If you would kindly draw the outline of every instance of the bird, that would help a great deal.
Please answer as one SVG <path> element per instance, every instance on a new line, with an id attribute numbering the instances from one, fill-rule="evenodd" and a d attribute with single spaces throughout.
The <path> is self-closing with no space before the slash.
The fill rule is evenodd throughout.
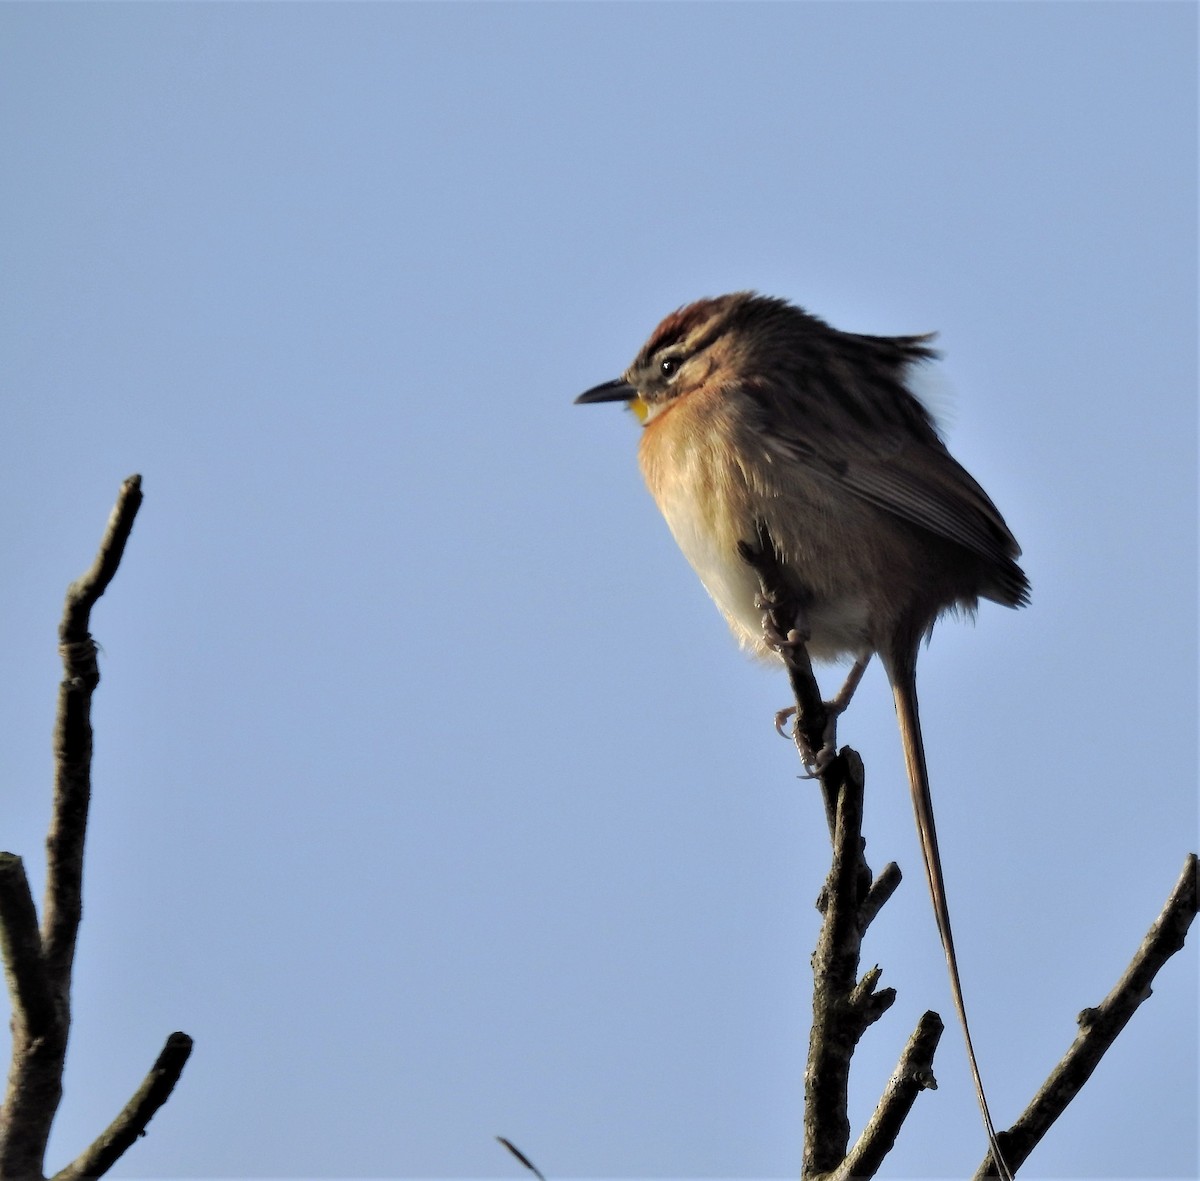
<path id="1" fill-rule="evenodd" d="M 1002 1178 L 1012 1177 L 999 1147 L 967 1021 L 939 850 L 916 689 L 916 660 L 936 621 L 945 613 L 973 614 L 981 598 L 1015 609 L 1029 603 L 1030 582 L 1017 562 L 1022 550 L 990 497 L 947 450 L 929 408 L 912 392 L 923 368 L 938 359 L 932 335 L 882 336 L 844 332 L 787 300 L 744 291 L 688 303 L 663 319 L 622 375 L 579 394 L 576 404 L 626 402 L 643 425 L 637 454 L 643 477 L 673 536 L 741 645 L 754 656 L 777 663 L 788 658 L 788 642 L 802 642 L 813 661 L 854 661 L 845 686 L 829 705 L 832 717 L 846 707 L 868 661 L 877 654 L 891 684 L 927 882 L 979 1106 L 992 1155 Z M 746 554 L 764 538 L 769 539 L 788 600 L 799 607 L 796 626 L 784 639 L 764 625 L 762 585 Z M 831 752 L 821 750 L 815 760 L 818 771 Z"/>

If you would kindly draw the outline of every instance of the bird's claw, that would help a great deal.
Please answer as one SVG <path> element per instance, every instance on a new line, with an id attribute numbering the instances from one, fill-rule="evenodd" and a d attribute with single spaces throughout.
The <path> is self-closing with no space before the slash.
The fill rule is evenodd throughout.
<path id="1" fill-rule="evenodd" d="M 831 714 L 826 726 L 821 747 L 814 752 L 808 743 L 798 738 L 797 744 L 805 771 L 805 778 L 817 779 L 825 773 L 837 756 L 836 741 L 836 716 Z"/>
<path id="2" fill-rule="evenodd" d="M 823 703 L 826 713 L 826 720 L 820 748 L 815 750 L 799 728 L 799 712 L 796 706 L 785 707 L 775 713 L 774 724 L 777 734 L 796 743 L 805 771 L 804 778 L 819 778 L 828 768 L 837 754 L 836 742 L 837 718 L 846 707 L 835 701 Z M 791 718 L 790 734 L 784 727 Z"/>
<path id="3" fill-rule="evenodd" d="M 796 734 L 794 721 L 791 733 L 786 732 L 784 728 L 789 719 L 798 717 L 798 709 L 794 705 L 778 710 L 774 717 L 774 726 L 780 737 L 791 740 L 795 739 Z"/>
<path id="4" fill-rule="evenodd" d="M 773 613 L 773 605 L 761 596 L 756 596 L 756 604 L 762 612 L 761 626 L 764 643 L 779 654 L 786 661 L 790 661 L 794 652 L 806 645 L 809 637 L 803 629 L 796 627 L 789 629 L 785 635 L 775 624 Z"/>

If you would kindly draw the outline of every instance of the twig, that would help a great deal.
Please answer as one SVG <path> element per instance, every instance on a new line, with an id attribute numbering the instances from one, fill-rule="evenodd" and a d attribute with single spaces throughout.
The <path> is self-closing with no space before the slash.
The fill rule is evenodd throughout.
<path id="1" fill-rule="evenodd" d="M 895 1002 L 895 989 L 876 990 L 881 973 L 877 966 L 858 979 L 861 943 L 866 927 L 899 880 L 899 871 L 892 868 L 873 883 L 865 858 L 861 832 L 864 774 L 860 757 L 846 747 L 822 775 L 828 793 L 836 801 L 832 866 L 818 904 L 825 914 L 813 960 L 814 985 L 813 1018 L 805 1076 L 804 1150 L 801 1177 L 814 1178 L 836 1171 L 845 1161 L 849 1141 L 848 1098 L 850 1060 L 861 1035 Z"/>
<path id="2" fill-rule="evenodd" d="M 932 1060 L 944 1026 L 938 1014 L 928 1010 L 920 1019 L 875 1110 L 856 1143 L 839 1167 L 829 1175 L 828 1181 L 850 1181 L 874 1176 L 894 1144 L 902 1125 L 920 1092 L 926 1089 L 936 1089 L 937 1085 L 932 1069 Z"/>
<path id="3" fill-rule="evenodd" d="M 169 1097 L 191 1053 L 193 1041 L 187 1034 L 177 1032 L 171 1034 L 146 1078 L 125 1107 L 103 1133 L 71 1164 L 54 1175 L 53 1181 L 81 1181 L 102 1176 L 144 1132 L 150 1120 Z"/>
<path id="4" fill-rule="evenodd" d="M 55 779 L 52 816 L 47 841 L 47 883 L 42 922 L 43 954 L 52 987 L 64 997 L 68 990 L 81 911 L 83 858 L 89 802 L 92 747 L 91 697 L 100 680 L 95 643 L 89 632 L 90 611 L 114 577 L 142 500 L 141 477 L 134 474 L 123 483 L 96 556 L 88 572 L 69 586 L 59 631 L 60 651 L 64 668 L 54 733 Z"/>
<path id="5" fill-rule="evenodd" d="M 35 1037 L 42 1036 L 55 1020 L 55 1014 L 45 968 L 35 906 L 21 858 L 13 853 L 0 853 L 0 941 L 10 1000 L 14 1014 L 21 1014 L 25 1026 Z"/>
<path id="6" fill-rule="evenodd" d="M 540 1181 L 546 1181 L 544 1176 L 524 1153 L 505 1137 L 497 1135 L 496 1140 L 504 1147 L 528 1170 Z"/>
<path id="7" fill-rule="evenodd" d="M 51 820 L 47 840 L 47 883 L 40 929 L 22 862 L 13 854 L 0 854 L 0 939 L 12 1008 L 12 1054 L 3 1108 L 0 1112 L 0 1177 L 13 1181 L 38 1181 L 42 1178 L 47 1140 L 61 1097 L 63 1072 L 70 1021 L 70 985 L 81 913 L 84 850 L 91 789 L 92 730 L 90 718 L 91 698 L 100 680 L 96 645 L 90 633 L 90 612 L 116 573 L 142 499 L 140 476 L 124 481 L 91 568 L 68 588 L 58 635 L 64 669 L 54 731 L 55 773 Z M 70 1178 L 99 1177 L 138 1136 L 174 1086 L 191 1050 L 191 1039 L 173 1033 L 146 1081 L 107 1131 L 62 1174 Z"/>
<path id="8" fill-rule="evenodd" d="M 871 886 L 859 909 L 858 922 L 860 929 L 865 932 L 882 907 L 897 889 L 902 879 L 901 871 L 895 862 L 889 862 L 880 873 Z"/>
<path id="9" fill-rule="evenodd" d="M 1196 854 L 1190 855 L 1161 913 L 1150 928 L 1135 956 L 1112 990 L 1097 1007 L 1084 1010 L 1079 1016 L 1080 1032 L 1023 1113 L 1003 1137 L 1003 1149 L 1009 1164 L 1014 1169 L 1025 1161 L 1046 1132 L 1087 1081 L 1101 1059 L 1141 1003 L 1151 995 L 1153 979 L 1167 960 L 1184 946 L 1186 934 L 1198 910 L 1198 874 Z M 989 1155 L 973 1176 L 975 1181 L 996 1177 Z"/>

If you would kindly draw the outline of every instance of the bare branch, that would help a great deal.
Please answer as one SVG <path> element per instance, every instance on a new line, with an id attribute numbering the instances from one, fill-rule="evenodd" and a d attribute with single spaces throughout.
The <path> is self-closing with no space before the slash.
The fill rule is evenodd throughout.
<path id="1" fill-rule="evenodd" d="M 896 862 L 889 862 L 875 879 L 860 907 L 857 921 L 861 931 L 865 932 L 882 907 L 897 889 L 902 879 L 902 874 Z"/>
<path id="2" fill-rule="evenodd" d="M 41 937 L 38 929 L 36 910 L 21 858 L 8 852 L 0 854 L 0 943 L 13 1013 L 13 1025 L 22 1027 L 33 1037 L 43 1036 L 53 1023 L 55 1015 L 42 955 Z"/>
<path id="3" fill-rule="evenodd" d="M 53 810 L 47 841 L 47 882 L 42 929 L 46 969 L 53 988 L 62 995 L 69 990 L 75 943 L 81 914 L 83 854 L 90 795 L 90 775 L 92 751 L 91 696 L 100 680 L 94 640 L 89 633 L 90 610 L 114 577 L 142 499 L 140 476 L 134 475 L 124 481 L 90 570 L 69 586 L 59 631 L 60 647 L 64 668 L 54 732 L 55 776 Z"/>
<path id="4" fill-rule="evenodd" d="M 812 1179 L 838 1170 L 844 1163 L 849 1140 L 848 1095 L 850 1061 L 860 1037 L 895 1001 L 895 990 L 875 991 L 881 973 L 877 966 L 857 980 L 862 935 L 867 922 L 877 909 L 864 905 L 874 887 L 864 858 L 861 832 L 864 774 L 860 757 L 846 747 L 821 776 L 828 797 L 835 800 L 833 865 L 818 904 L 825 916 L 813 958 L 814 987 L 813 1018 L 805 1076 L 804 1153 L 801 1176 Z M 876 884 L 878 905 L 899 879 L 888 873 Z"/>
<path id="5" fill-rule="evenodd" d="M 861 1035 L 895 1003 L 895 989 L 876 990 L 882 971 L 876 966 L 857 980 L 863 934 L 902 880 L 898 867 L 892 862 L 874 881 L 864 856 L 862 825 L 864 770 L 858 754 L 847 747 L 821 770 L 819 778 L 833 847 L 833 864 L 817 904 L 825 917 L 813 957 L 813 1018 L 805 1076 L 804 1151 L 801 1174 L 804 1179 L 846 1174 L 849 1138 L 848 1097 L 850 1060 Z M 854 1150 L 854 1176 L 867 1178 L 879 1167 L 918 1091 L 933 1078 L 928 1066 L 942 1026 L 935 1014 L 928 1014 L 907 1049 L 874 1121 Z M 738 552 L 758 576 L 767 622 L 776 633 L 795 639 L 804 629 L 804 604 L 788 593 L 782 566 L 767 527 L 757 521 L 755 543 L 741 542 Z M 801 752 L 822 750 L 830 712 L 820 693 L 803 641 L 788 646 L 784 662 L 797 704 L 796 739 Z"/>
<path id="6" fill-rule="evenodd" d="M 61 1073 L 65 1051 L 68 1019 L 47 979 L 34 905 L 21 859 L 11 853 L 0 854 L 0 939 L 12 1010 L 12 1051 L 4 1103 L 0 1110 L 0 1178 L 39 1178 L 51 1121 L 61 1097 Z"/>
<path id="7" fill-rule="evenodd" d="M 877 1171 L 894 1144 L 900 1130 L 919 1093 L 926 1089 L 936 1089 L 937 1085 L 932 1069 L 933 1056 L 944 1027 L 938 1014 L 928 1010 L 922 1017 L 904 1049 L 897 1066 L 875 1110 L 856 1143 L 840 1166 L 829 1175 L 828 1181 L 846 1181 L 872 1177 Z"/>
<path id="8" fill-rule="evenodd" d="M 170 1035 L 149 1074 L 118 1116 L 101 1135 L 74 1162 L 53 1176 L 53 1181 L 81 1181 L 102 1176 L 144 1132 L 152 1117 L 168 1099 L 180 1076 L 193 1047 L 193 1040 L 185 1033 L 177 1032 Z"/>
<path id="9" fill-rule="evenodd" d="M 942 1028 L 938 1015 L 928 1012 L 913 1036 L 872 1119 L 850 1153 L 847 1099 L 850 1058 L 863 1031 L 894 1002 L 894 990 L 875 991 L 881 971 L 874 967 L 855 985 L 862 935 L 900 882 L 900 870 L 890 863 L 872 884 L 864 857 L 861 830 L 864 771 L 856 753 L 846 747 L 821 771 L 820 779 L 834 851 L 833 866 L 817 905 L 826 916 L 814 956 L 814 1013 L 805 1078 L 804 1155 L 801 1176 L 808 1181 L 874 1176 L 921 1088 L 936 1086 L 931 1069 L 932 1055 Z M 1165 961 L 1183 946 L 1185 934 L 1197 910 L 1197 860 L 1193 854 L 1188 861 L 1169 901 L 1119 982 L 1101 1004 L 1080 1014 L 1080 1034 L 1020 1119 L 999 1137 L 1010 1169 L 1019 1166 L 1088 1079 L 1100 1059 L 1149 993 L 1152 980 Z M 804 644 L 805 604 L 788 592 L 785 573 L 768 529 L 757 521 L 755 541 L 739 543 L 739 554 L 758 576 L 767 629 L 801 642 L 781 647 L 797 705 L 796 740 L 801 752 L 822 750 L 829 707 L 822 700 Z M 974 1181 L 998 1177 L 990 1153 L 976 1173 Z"/>
<path id="10" fill-rule="evenodd" d="M 60 625 L 60 640 L 65 644 L 87 637 L 91 609 L 108 587 L 118 568 L 137 513 L 143 499 L 140 475 L 135 474 L 127 478 L 122 485 L 92 566 L 68 588 L 63 619 Z"/>
<path id="11" fill-rule="evenodd" d="M 1167 960 L 1184 946 L 1186 934 L 1198 910 L 1198 874 L 1196 854 L 1190 855 L 1163 909 L 1146 934 L 1137 953 L 1115 986 L 1097 1007 L 1084 1010 L 1079 1016 L 1080 1032 L 1021 1116 L 1000 1138 L 1006 1159 L 1014 1169 L 1029 1157 L 1033 1149 L 1087 1081 L 1106 1052 L 1141 1003 L 1151 995 L 1153 979 Z M 974 1181 L 997 1177 L 989 1155 L 974 1174 Z"/>
<path id="12" fill-rule="evenodd" d="M 92 695 L 99 682 L 96 646 L 89 632 L 90 612 L 115 575 L 142 499 L 140 476 L 125 480 L 91 568 L 68 588 L 58 637 L 64 667 L 54 731 L 55 777 L 51 819 L 47 840 L 47 882 L 41 930 L 21 859 L 11 854 L 0 855 L 0 942 L 13 1009 L 11 1059 L 3 1107 L 0 1111 L 0 1177 L 28 1181 L 42 1178 L 47 1140 L 60 1100 L 70 1018 L 70 984 L 82 904 L 82 873 L 91 784 L 92 733 L 90 713 Z M 103 1173 L 140 1133 L 174 1086 L 191 1047 L 190 1038 L 173 1034 L 150 1076 L 119 1118 L 73 1167 L 79 1176 Z"/>

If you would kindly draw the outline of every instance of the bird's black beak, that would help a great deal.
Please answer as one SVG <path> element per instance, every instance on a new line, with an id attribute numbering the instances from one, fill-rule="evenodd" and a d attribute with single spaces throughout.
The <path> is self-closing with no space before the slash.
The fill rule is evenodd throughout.
<path id="1" fill-rule="evenodd" d="M 637 397 L 637 390 L 627 382 L 622 379 L 618 378 L 593 387 L 580 395 L 574 400 L 574 404 L 584 404 L 619 401 L 624 402 L 630 402 Z"/>

